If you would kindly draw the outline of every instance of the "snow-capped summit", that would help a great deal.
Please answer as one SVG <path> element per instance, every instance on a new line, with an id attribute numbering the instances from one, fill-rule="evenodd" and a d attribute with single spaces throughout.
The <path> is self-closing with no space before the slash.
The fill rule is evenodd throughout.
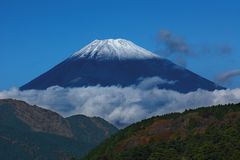
<path id="1" fill-rule="evenodd" d="M 71 87 L 84 87 L 100 85 L 101 86 L 120 86 L 124 87 L 131 86 L 137 86 L 146 78 L 162 79 L 162 82 L 154 82 L 154 85 L 161 89 L 169 89 L 184 93 L 194 91 L 200 88 L 206 90 L 224 89 L 220 86 L 186 69 L 175 64 L 170 61 L 140 47 L 130 41 L 122 39 L 108 39 L 106 40 L 96 40 L 85 47 L 51 69 L 23 86 L 20 88 L 21 90 L 34 89 L 45 89 L 52 86 Z"/>
<path id="2" fill-rule="evenodd" d="M 130 41 L 123 39 L 106 39 L 104 40 L 95 40 L 80 50 L 73 54 L 70 58 L 84 58 L 102 60 L 109 60 L 116 59 L 120 60 L 133 59 L 146 59 L 159 58 L 159 56 L 137 45 Z"/>

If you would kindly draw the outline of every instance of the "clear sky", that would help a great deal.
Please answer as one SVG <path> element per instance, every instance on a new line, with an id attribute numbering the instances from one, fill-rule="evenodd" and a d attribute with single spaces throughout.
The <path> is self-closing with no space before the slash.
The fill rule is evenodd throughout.
<path id="1" fill-rule="evenodd" d="M 220 74 L 234 70 L 237 76 L 240 68 L 240 1 L 236 0 L 181 0 L 115 0 L 52 0 L 0 0 L 0 89 L 7 89 L 14 86 L 18 87 L 46 71 L 69 56 L 74 52 L 80 49 L 85 45 L 96 39 L 119 38 L 127 39 L 153 52 L 157 51 L 160 45 L 156 38 L 161 30 L 169 31 L 176 37 L 181 37 L 184 42 L 190 46 L 195 54 L 185 55 L 183 57 L 187 68 L 213 81 Z M 231 82 L 224 84 L 228 87 L 239 87 L 240 78 L 236 76 Z M 227 48 L 227 53 L 220 53 L 222 48 Z M 167 58 L 173 58 L 173 55 Z"/>

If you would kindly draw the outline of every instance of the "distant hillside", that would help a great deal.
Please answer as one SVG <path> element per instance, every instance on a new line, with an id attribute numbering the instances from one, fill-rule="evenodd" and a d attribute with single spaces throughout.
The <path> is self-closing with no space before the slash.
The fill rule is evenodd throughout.
<path id="1" fill-rule="evenodd" d="M 72 116 L 65 119 L 56 113 L 36 106 L 32 106 L 22 101 L 8 99 L 0 100 L 0 159 L 9 160 L 62 160 L 69 159 L 76 156 L 80 157 L 86 154 L 90 150 L 102 141 L 117 131 L 115 127 L 104 120 L 100 118 L 94 117 L 92 118 L 81 115 Z"/>
<path id="2" fill-rule="evenodd" d="M 240 104 L 231 104 L 227 105 L 220 105 L 192 110 L 188 110 L 182 113 L 173 113 L 148 119 L 132 125 L 120 131 L 108 139 L 91 152 L 89 154 L 84 160 L 238 160 L 240 156 Z"/>

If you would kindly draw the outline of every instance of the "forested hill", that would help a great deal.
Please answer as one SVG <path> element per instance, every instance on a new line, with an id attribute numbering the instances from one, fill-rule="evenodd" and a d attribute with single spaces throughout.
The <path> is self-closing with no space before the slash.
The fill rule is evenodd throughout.
<path id="1" fill-rule="evenodd" d="M 64 160 L 69 159 L 72 157 L 81 157 L 85 155 L 93 148 L 109 136 L 118 131 L 113 125 L 98 117 L 89 117 L 82 115 L 76 115 L 66 118 L 52 111 L 33 105 L 33 106 L 23 101 L 8 99 L 0 99 L 0 160 Z"/>
<path id="2" fill-rule="evenodd" d="M 182 113 L 173 113 L 155 117 L 134 124 L 120 131 L 111 137 L 87 155 L 84 160 L 226 160 L 235 160 L 239 159 L 240 155 L 240 104 L 230 104 L 228 105 L 221 105 L 209 107 L 204 107 L 192 110 L 187 110 Z"/>

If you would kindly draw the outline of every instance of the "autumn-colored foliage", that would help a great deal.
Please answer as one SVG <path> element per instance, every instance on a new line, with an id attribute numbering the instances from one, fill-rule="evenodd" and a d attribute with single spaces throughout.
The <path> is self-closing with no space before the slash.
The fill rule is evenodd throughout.
<path id="1" fill-rule="evenodd" d="M 100 145 L 86 156 L 84 160 L 226 160 L 235 160 L 239 159 L 240 155 L 240 104 L 230 104 L 228 105 L 221 105 L 209 107 L 204 107 L 193 110 L 187 110 L 182 113 L 173 113 L 155 117 L 136 123 L 120 131 Z"/>

